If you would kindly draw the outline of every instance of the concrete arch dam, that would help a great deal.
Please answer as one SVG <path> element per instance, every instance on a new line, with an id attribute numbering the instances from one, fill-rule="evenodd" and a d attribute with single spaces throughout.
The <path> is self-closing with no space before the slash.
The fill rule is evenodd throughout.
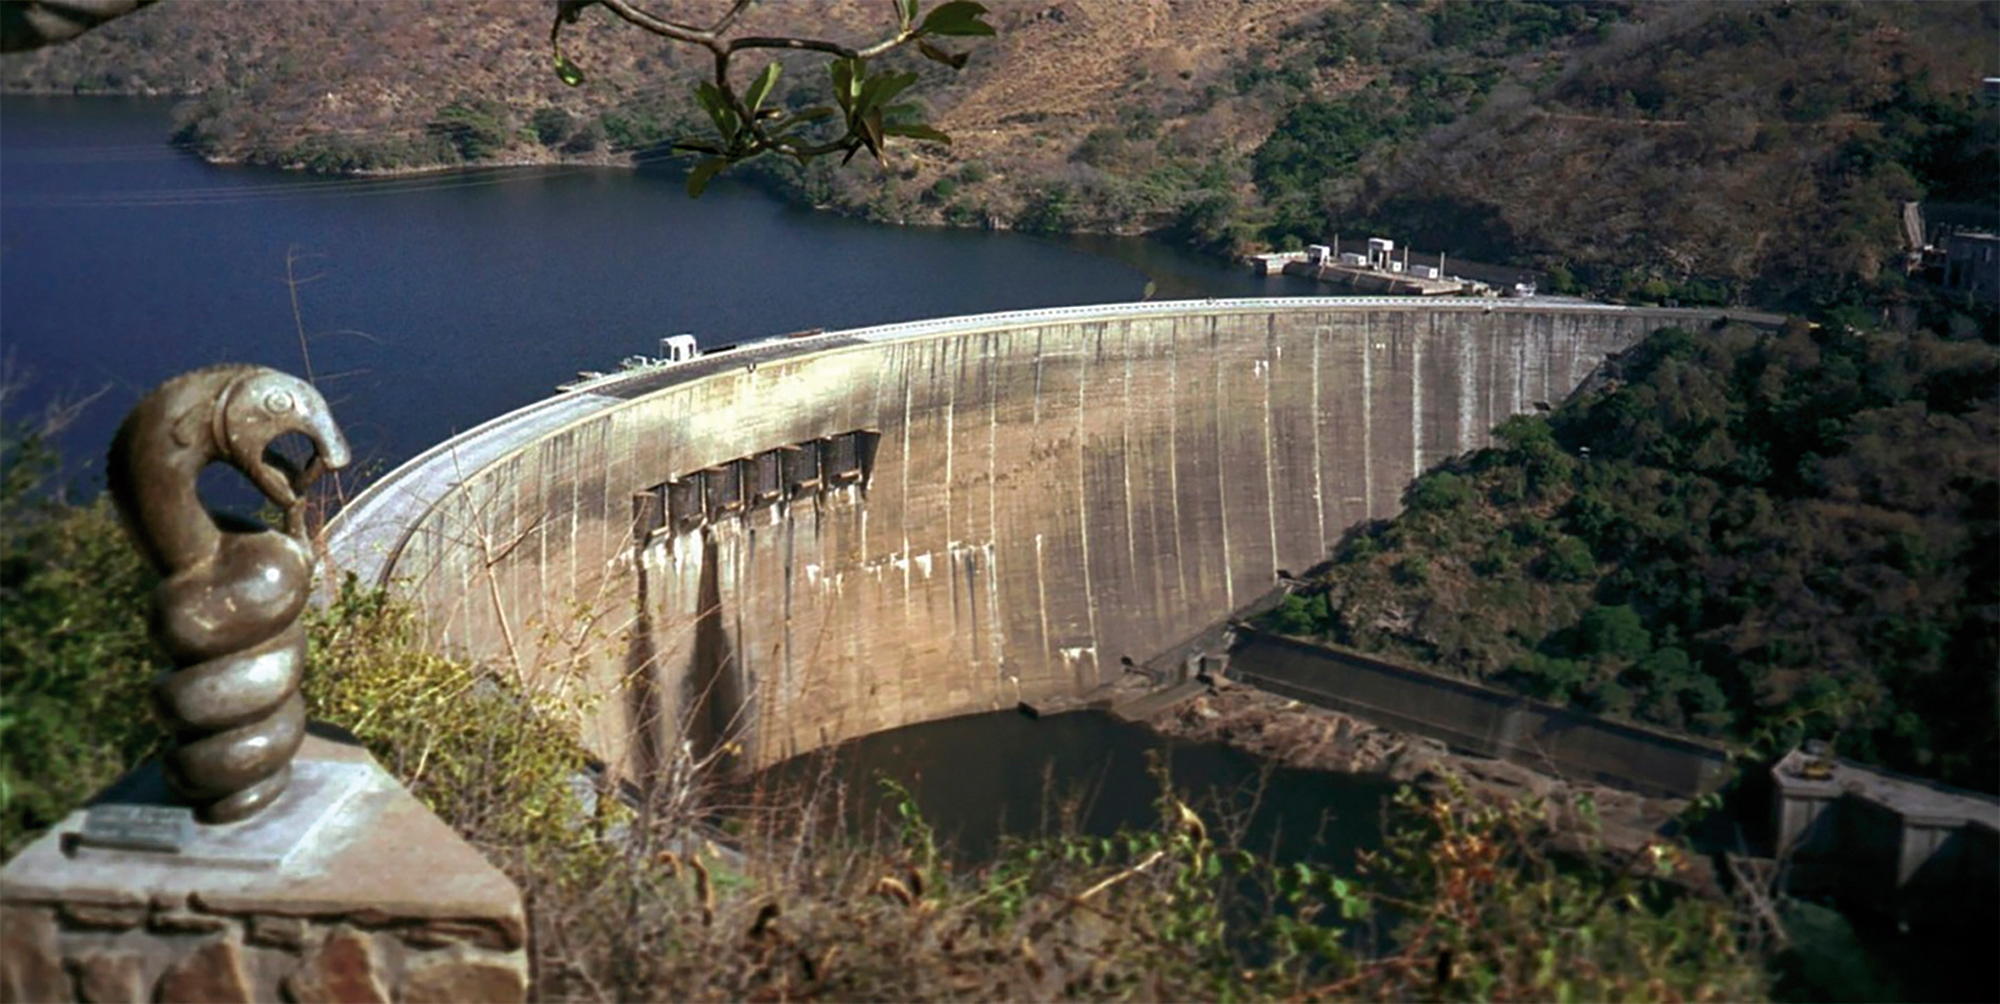
<path id="1" fill-rule="evenodd" d="M 411 596 L 446 649 L 584 690 L 597 699 L 584 741 L 607 762 L 641 775 L 668 751 L 736 740 L 753 767 L 873 731 L 1082 690 L 1190 636 L 1272 587 L 1275 571 L 1316 565 L 1351 524 L 1396 512 L 1404 486 L 1431 463 L 1487 443 L 1488 429 L 1509 415 L 1562 399 L 1605 359 L 1663 325 L 1706 326 L 1717 312 L 1502 302 L 1332 298 L 1155 303 L 1053 309 L 926 321 L 774 341 L 593 381 L 457 436 L 385 477 L 339 516 L 333 530 L 335 566 Z"/>

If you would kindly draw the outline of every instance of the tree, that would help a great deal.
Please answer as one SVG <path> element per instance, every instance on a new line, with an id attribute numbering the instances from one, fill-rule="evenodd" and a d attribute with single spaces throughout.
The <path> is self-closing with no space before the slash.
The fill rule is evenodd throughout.
<path id="1" fill-rule="evenodd" d="M 570 136 L 575 123 L 570 113 L 563 109 L 555 107 L 546 107 L 536 111 L 531 120 L 531 125 L 535 131 L 538 140 L 545 146 L 555 147 Z"/>
<path id="2" fill-rule="evenodd" d="M 484 159 L 501 149 L 509 138 L 511 127 L 506 108 L 492 99 L 459 99 L 443 108 L 427 130 L 446 139 L 466 161 Z"/>
<path id="3" fill-rule="evenodd" d="M 954 69 L 962 68 L 968 56 L 939 47 L 933 38 L 992 36 L 993 28 L 982 20 L 988 8 L 972 0 L 949 0 L 920 17 L 920 0 L 895 0 L 896 30 L 881 41 L 858 48 L 826 40 L 785 36 L 730 36 L 731 28 L 755 0 L 736 0 L 716 22 L 705 28 L 673 22 L 641 10 L 624 0 L 561 0 L 549 35 L 557 76 L 573 87 L 584 82 L 584 71 L 561 50 L 561 29 L 578 21 L 586 10 L 599 5 L 624 21 L 668 40 L 707 49 L 714 57 L 713 79 L 697 84 L 694 96 L 715 127 L 712 139 L 675 141 L 673 149 L 701 156 L 688 175 L 688 192 L 698 197 L 713 177 L 727 167 L 773 152 L 789 155 L 801 164 L 828 154 L 843 153 L 843 164 L 864 148 L 880 162 L 887 138 L 902 137 L 949 144 L 949 136 L 915 119 L 916 106 L 894 101 L 918 79 L 915 72 L 871 69 L 871 59 L 913 43 L 925 58 Z M 780 63 L 770 62 L 740 90 L 732 75 L 734 56 L 752 50 L 808 51 L 826 54 L 834 104 L 795 109 L 765 106 L 781 74 Z M 819 123 L 837 124 L 839 132 L 829 134 Z"/>

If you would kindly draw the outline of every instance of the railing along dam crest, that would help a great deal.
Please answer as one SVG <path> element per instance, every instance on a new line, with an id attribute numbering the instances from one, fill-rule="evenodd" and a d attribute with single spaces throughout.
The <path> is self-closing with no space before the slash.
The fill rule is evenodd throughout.
<path id="1" fill-rule="evenodd" d="M 1725 312 L 1524 301 L 1286 298 L 1071 307 L 920 321 L 760 343 L 675 364 L 603 377 L 489 422 L 429 450 L 375 484 L 334 520 L 335 564 L 411 597 L 448 650 L 531 673 L 572 672 L 602 698 L 584 740 L 605 761 L 642 772 L 668 749 L 738 740 L 753 767 L 866 733 L 1084 688 L 1191 635 L 1269 588 L 1277 570 L 1311 568 L 1355 522 L 1394 514 L 1406 483 L 1438 460 L 1483 445 L 1499 420 L 1564 398 L 1605 359 L 1663 326 L 1707 327 Z M 1769 325 L 1780 318 L 1730 311 L 1731 318 Z"/>

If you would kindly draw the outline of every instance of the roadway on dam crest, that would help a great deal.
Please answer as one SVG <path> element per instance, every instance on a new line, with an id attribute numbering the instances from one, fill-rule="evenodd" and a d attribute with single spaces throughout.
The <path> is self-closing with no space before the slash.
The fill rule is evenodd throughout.
<path id="1" fill-rule="evenodd" d="M 1489 428 L 1509 415 L 1561 400 L 1606 358 L 1663 325 L 1704 327 L 1722 317 L 1771 325 L 1772 315 L 1541 301 L 1285 298 L 1071 307 L 929 320 L 779 340 L 592 380 L 442 443 L 376 483 L 334 521 L 333 565 L 409 595 L 448 649 L 582 687 L 598 700 L 584 740 L 608 762 L 641 774 L 675 755 L 735 742 L 755 766 L 867 732 L 1081 689 L 1184 638 L 1269 588 L 1277 571 L 1315 565 L 1351 524 L 1395 513 L 1408 480 L 1434 462 L 1485 444 Z"/>

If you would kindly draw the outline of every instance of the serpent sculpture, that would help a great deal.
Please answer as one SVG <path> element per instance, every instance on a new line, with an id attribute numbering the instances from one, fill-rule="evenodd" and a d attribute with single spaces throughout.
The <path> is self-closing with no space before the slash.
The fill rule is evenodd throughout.
<path id="1" fill-rule="evenodd" d="M 349 461 L 349 450 L 321 395 L 306 382 L 267 368 L 236 363 L 189 372 L 160 385 L 133 409 L 114 436 L 108 466 L 109 491 L 138 548 L 163 577 L 155 595 L 153 634 L 176 665 L 154 683 L 155 708 L 174 741 L 164 759 L 167 782 L 204 823 L 228 823 L 248 818 L 273 803 L 291 780 L 290 761 L 304 738 L 304 704 L 299 692 L 307 645 L 299 616 L 308 598 L 313 562 L 305 531 L 303 490 L 324 470 L 340 468 Z M 286 516 L 284 533 L 256 522 L 209 512 L 198 495 L 198 475 L 218 459 L 240 470 Z M 293 432 L 312 440 L 315 456 L 301 469 L 271 446 L 279 437 Z"/>

